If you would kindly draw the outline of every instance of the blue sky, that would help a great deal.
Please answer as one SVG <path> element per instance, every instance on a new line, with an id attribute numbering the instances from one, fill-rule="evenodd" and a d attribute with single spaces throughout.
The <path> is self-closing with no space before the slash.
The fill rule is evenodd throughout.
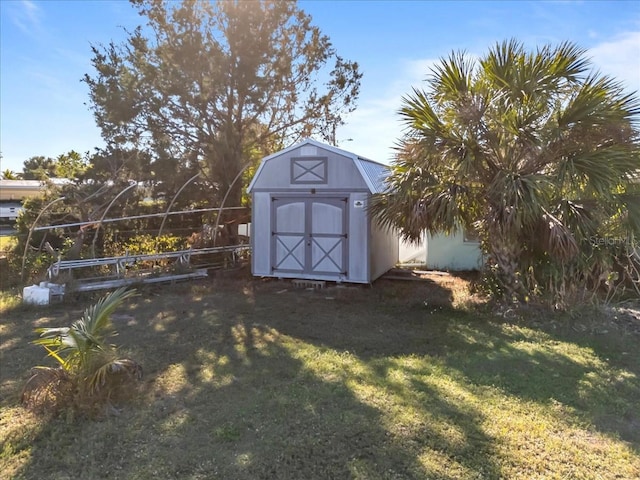
<path id="1" fill-rule="evenodd" d="M 299 3 L 330 38 L 341 56 L 359 62 L 363 74 L 359 106 L 338 133 L 341 147 L 385 163 L 390 160 L 394 143 L 401 133 L 401 125 L 396 114 L 403 96 L 414 86 L 422 86 L 431 65 L 454 50 L 464 50 L 478 57 L 498 41 L 514 37 L 529 47 L 568 40 L 587 48 L 596 68 L 625 82 L 630 91 L 640 91 L 640 1 L 438 1 L 342 1 L 304 0 Z M 85 73 L 92 73 L 90 45 L 125 40 L 123 27 L 132 29 L 143 20 L 126 0 L 68 1 L 0 0 L 0 134 L 1 170 L 21 171 L 23 162 L 35 155 L 55 156 L 73 149 L 80 152 L 90 151 L 103 144 L 89 109 L 87 87 L 79 81 Z"/>

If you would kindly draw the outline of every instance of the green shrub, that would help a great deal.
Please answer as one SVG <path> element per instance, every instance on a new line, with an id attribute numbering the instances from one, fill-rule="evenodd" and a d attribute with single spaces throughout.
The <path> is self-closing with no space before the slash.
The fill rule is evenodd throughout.
<path id="1" fill-rule="evenodd" d="M 40 328 L 35 331 L 41 336 L 32 343 L 43 347 L 54 360 L 58 363 L 57 367 L 40 366 L 35 368 L 33 374 L 24 387 L 21 399 L 23 404 L 31 410 L 55 413 L 66 408 L 95 413 L 107 408 L 112 408 L 114 404 L 126 398 L 131 391 L 131 384 L 141 379 L 142 367 L 132 359 L 119 357 L 116 347 L 108 343 L 109 338 L 116 334 L 110 319 L 111 314 L 125 300 L 135 295 L 134 291 L 121 288 L 103 297 L 96 303 L 85 310 L 81 318 L 68 327 Z"/>
<path id="2" fill-rule="evenodd" d="M 163 235 L 159 237 L 146 234 L 141 234 L 129 238 L 121 242 L 112 242 L 105 247 L 106 253 L 110 256 L 121 256 L 127 254 L 133 255 L 150 254 L 161 252 L 181 250 L 187 248 L 186 239 L 177 236 L 169 235 Z"/>

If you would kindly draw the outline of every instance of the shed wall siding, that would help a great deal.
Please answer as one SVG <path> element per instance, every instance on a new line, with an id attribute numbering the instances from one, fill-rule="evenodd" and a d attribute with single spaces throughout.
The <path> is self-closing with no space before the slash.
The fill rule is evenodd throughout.
<path id="1" fill-rule="evenodd" d="M 368 227 L 368 215 L 365 207 L 369 194 L 357 192 L 350 195 L 349 210 L 349 262 L 348 281 L 358 283 L 369 283 L 369 277 L 368 253 L 370 248 L 370 239 Z"/>
<path id="2" fill-rule="evenodd" d="M 267 276 L 271 275 L 271 267 L 270 262 L 271 254 L 270 250 L 271 246 L 270 235 L 271 237 L 271 202 L 269 193 L 261 192 L 256 192 L 253 194 L 252 215 L 252 234 L 251 238 L 252 244 L 252 274 L 259 276 Z"/>
<path id="3" fill-rule="evenodd" d="M 398 262 L 399 254 L 398 232 L 394 230 L 383 228 L 372 218 L 370 227 L 371 233 L 370 266 L 371 270 L 370 281 L 373 281 L 395 266 Z"/>
<path id="4" fill-rule="evenodd" d="M 447 235 L 442 234 L 436 235 L 427 235 L 426 261 L 426 265 L 428 269 L 460 271 L 481 269 L 482 264 L 482 254 L 478 242 L 465 242 L 463 232 L 460 231 L 455 234 Z"/>

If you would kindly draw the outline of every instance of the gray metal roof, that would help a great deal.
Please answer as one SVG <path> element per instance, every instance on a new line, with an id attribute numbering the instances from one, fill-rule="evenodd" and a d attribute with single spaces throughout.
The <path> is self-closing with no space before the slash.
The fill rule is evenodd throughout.
<path id="1" fill-rule="evenodd" d="M 328 150 L 351 159 L 363 178 L 369 189 L 372 194 L 385 192 L 388 188 L 384 180 L 390 172 L 390 168 L 386 165 L 374 161 L 357 155 L 353 153 L 334 146 L 322 143 L 312 139 L 306 139 L 300 142 L 268 156 L 263 158 L 252 180 L 247 188 L 248 193 L 252 191 L 253 187 L 263 168 L 265 163 L 270 159 L 288 152 L 305 144 L 311 145 Z"/>
<path id="2" fill-rule="evenodd" d="M 366 183 L 370 186 L 371 193 L 384 193 L 388 188 L 386 181 L 386 179 L 390 172 L 390 168 L 386 165 L 360 157 L 354 160 L 359 170 L 365 178 Z"/>

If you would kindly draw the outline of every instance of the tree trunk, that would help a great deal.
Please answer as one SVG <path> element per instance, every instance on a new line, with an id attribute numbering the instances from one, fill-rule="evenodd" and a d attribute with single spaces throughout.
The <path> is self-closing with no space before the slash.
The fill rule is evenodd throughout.
<path id="1" fill-rule="evenodd" d="M 526 294 L 526 289 L 522 281 L 520 267 L 520 257 L 522 250 L 521 243 L 515 234 L 510 235 L 504 232 L 498 225 L 497 227 L 490 229 L 488 241 L 489 241 L 489 265 L 495 268 L 496 279 L 504 294 L 504 298 L 510 301 L 524 301 Z"/>
<path id="2" fill-rule="evenodd" d="M 83 246 L 86 235 L 86 230 L 81 227 L 76 233 L 75 238 L 73 244 L 66 253 L 63 260 L 73 260 L 80 259 L 81 255 L 81 251 Z"/>
<path id="3" fill-rule="evenodd" d="M 238 176 L 242 170 L 242 158 L 240 146 L 237 147 L 222 157 L 223 161 L 217 165 L 219 178 L 222 179 L 219 195 L 218 206 L 225 208 L 241 206 L 243 186 L 242 178 Z M 238 210 L 222 210 L 219 219 L 220 232 L 219 245 L 234 245 L 238 243 Z"/>
<path id="4" fill-rule="evenodd" d="M 241 211 L 235 210 L 223 210 L 221 218 L 221 224 L 224 228 L 222 234 L 228 245 L 236 245 L 239 243 L 238 232 L 239 219 Z M 235 184 L 230 187 L 230 192 L 223 207 L 237 207 L 241 206 L 243 185 L 241 180 L 238 180 Z"/>

